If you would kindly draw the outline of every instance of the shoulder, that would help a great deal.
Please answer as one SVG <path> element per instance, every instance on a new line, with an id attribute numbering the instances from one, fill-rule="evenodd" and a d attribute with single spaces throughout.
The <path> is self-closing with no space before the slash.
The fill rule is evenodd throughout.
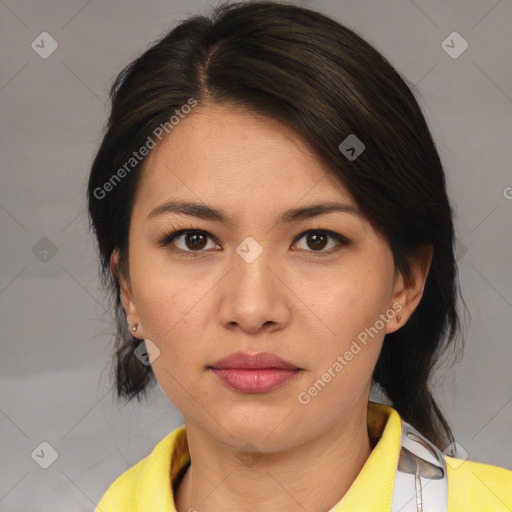
<path id="1" fill-rule="evenodd" d="M 496 511 L 512 511 L 512 471 L 493 465 L 450 457 L 445 455 L 449 489 L 449 511 Z"/>
<path id="2" fill-rule="evenodd" d="M 149 454 L 124 472 L 110 485 L 97 506 L 94 512 L 137 512 L 141 510 L 173 510 L 169 507 L 172 502 L 171 487 L 171 476 L 177 472 L 189 459 L 188 446 L 186 440 L 185 426 L 177 428 L 157 443 Z"/>
<path id="3" fill-rule="evenodd" d="M 138 482 L 141 474 L 147 461 L 148 457 L 145 457 L 123 473 L 110 485 L 104 494 L 94 512 L 118 512 L 121 510 L 124 512 L 136 511 L 136 495 Z"/>

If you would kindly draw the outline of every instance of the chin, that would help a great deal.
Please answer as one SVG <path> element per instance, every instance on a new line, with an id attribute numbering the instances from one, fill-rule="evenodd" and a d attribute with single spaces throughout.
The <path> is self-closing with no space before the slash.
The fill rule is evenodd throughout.
<path id="1" fill-rule="evenodd" d="M 253 443 L 261 452 L 276 452 L 288 449 L 295 445 L 298 441 L 294 438 L 300 432 L 289 421 L 291 416 L 287 418 L 283 422 L 283 417 L 276 415 L 270 415 L 267 413 L 260 416 L 257 414 L 236 416 L 234 413 L 224 417 L 224 420 L 219 418 L 219 422 L 221 426 L 215 427 L 218 440 L 234 449 L 239 449 L 247 443 Z"/>

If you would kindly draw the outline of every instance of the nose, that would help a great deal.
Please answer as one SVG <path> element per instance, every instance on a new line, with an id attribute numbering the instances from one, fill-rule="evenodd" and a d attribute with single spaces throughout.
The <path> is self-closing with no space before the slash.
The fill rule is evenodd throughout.
<path id="1" fill-rule="evenodd" d="M 255 333 L 265 330 L 270 332 L 284 327 L 289 321 L 291 315 L 290 306 L 290 299 L 291 291 L 286 285 L 286 278 L 283 274 L 282 266 L 277 262 L 277 258 L 264 251 L 254 261 L 248 262 L 236 252 L 233 256 L 233 267 L 223 280 L 221 288 L 221 302 L 219 310 L 219 320 L 223 326 L 231 330 L 238 328 L 246 332 Z"/>

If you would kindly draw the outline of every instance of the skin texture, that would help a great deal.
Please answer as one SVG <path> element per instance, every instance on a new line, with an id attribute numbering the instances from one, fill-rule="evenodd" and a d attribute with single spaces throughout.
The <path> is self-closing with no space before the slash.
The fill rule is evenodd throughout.
<path id="1" fill-rule="evenodd" d="M 279 122 L 232 106 L 208 104 L 195 109 L 149 154 L 133 208 L 129 238 L 129 275 L 122 279 L 122 299 L 129 322 L 140 322 L 136 337 L 151 340 L 161 353 L 151 364 L 161 388 L 183 414 L 192 462 L 174 498 L 178 512 L 194 507 L 201 512 L 224 510 L 297 511 L 299 505 L 309 511 L 325 511 L 341 499 L 357 476 L 373 448 L 367 432 L 367 407 L 372 375 L 385 334 L 400 328 L 413 312 L 421 297 L 432 254 L 429 248 L 422 252 L 409 282 L 396 272 L 390 247 L 361 216 L 337 212 L 278 226 L 276 219 L 285 210 L 331 200 L 357 206 L 341 183 L 326 170 L 309 146 L 294 130 Z M 303 369 L 293 380 L 270 392 L 249 395 L 226 387 L 206 366 L 236 351 L 273 353 Z M 402 321 L 390 320 L 307 405 L 299 402 L 298 394 L 308 390 L 350 347 L 353 340 L 399 302 L 402 307 Z M 226 211 L 233 218 L 230 224 L 168 212 L 148 220 L 149 211 L 172 199 L 198 201 Z M 156 245 L 164 233 L 178 229 L 199 229 L 210 235 L 206 240 L 194 241 L 180 235 L 168 248 Z M 264 250 L 251 264 L 244 260 L 235 250 L 250 235 Z M 260 457 L 252 466 L 241 461 L 241 448 L 249 442 L 256 446 Z M 309 229 L 326 237 L 319 248 L 303 233 Z M 336 232 L 351 241 L 347 247 L 320 230 Z M 202 242 L 198 257 L 187 256 L 196 249 Z M 110 265 L 115 269 L 118 255 L 115 251 Z"/>

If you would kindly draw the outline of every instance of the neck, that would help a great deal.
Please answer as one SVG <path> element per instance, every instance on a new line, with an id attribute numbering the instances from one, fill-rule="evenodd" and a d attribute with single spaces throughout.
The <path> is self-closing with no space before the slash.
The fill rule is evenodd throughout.
<path id="1" fill-rule="evenodd" d="M 358 404 L 340 421 L 317 437 L 284 451 L 261 453 L 250 463 L 251 459 L 240 457 L 240 452 L 232 449 L 214 439 L 194 424 L 185 422 L 191 463 L 177 490 L 175 501 L 177 512 L 185 512 L 195 509 L 204 512 L 227 510 L 242 512 L 256 510 L 267 512 L 295 512 L 300 509 L 316 512 L 323 512 L 330 509 L 343 497 L 354 481 L 371 453 L 373 443 L 369 438 L 367 426 L 367 401 Z"/>

